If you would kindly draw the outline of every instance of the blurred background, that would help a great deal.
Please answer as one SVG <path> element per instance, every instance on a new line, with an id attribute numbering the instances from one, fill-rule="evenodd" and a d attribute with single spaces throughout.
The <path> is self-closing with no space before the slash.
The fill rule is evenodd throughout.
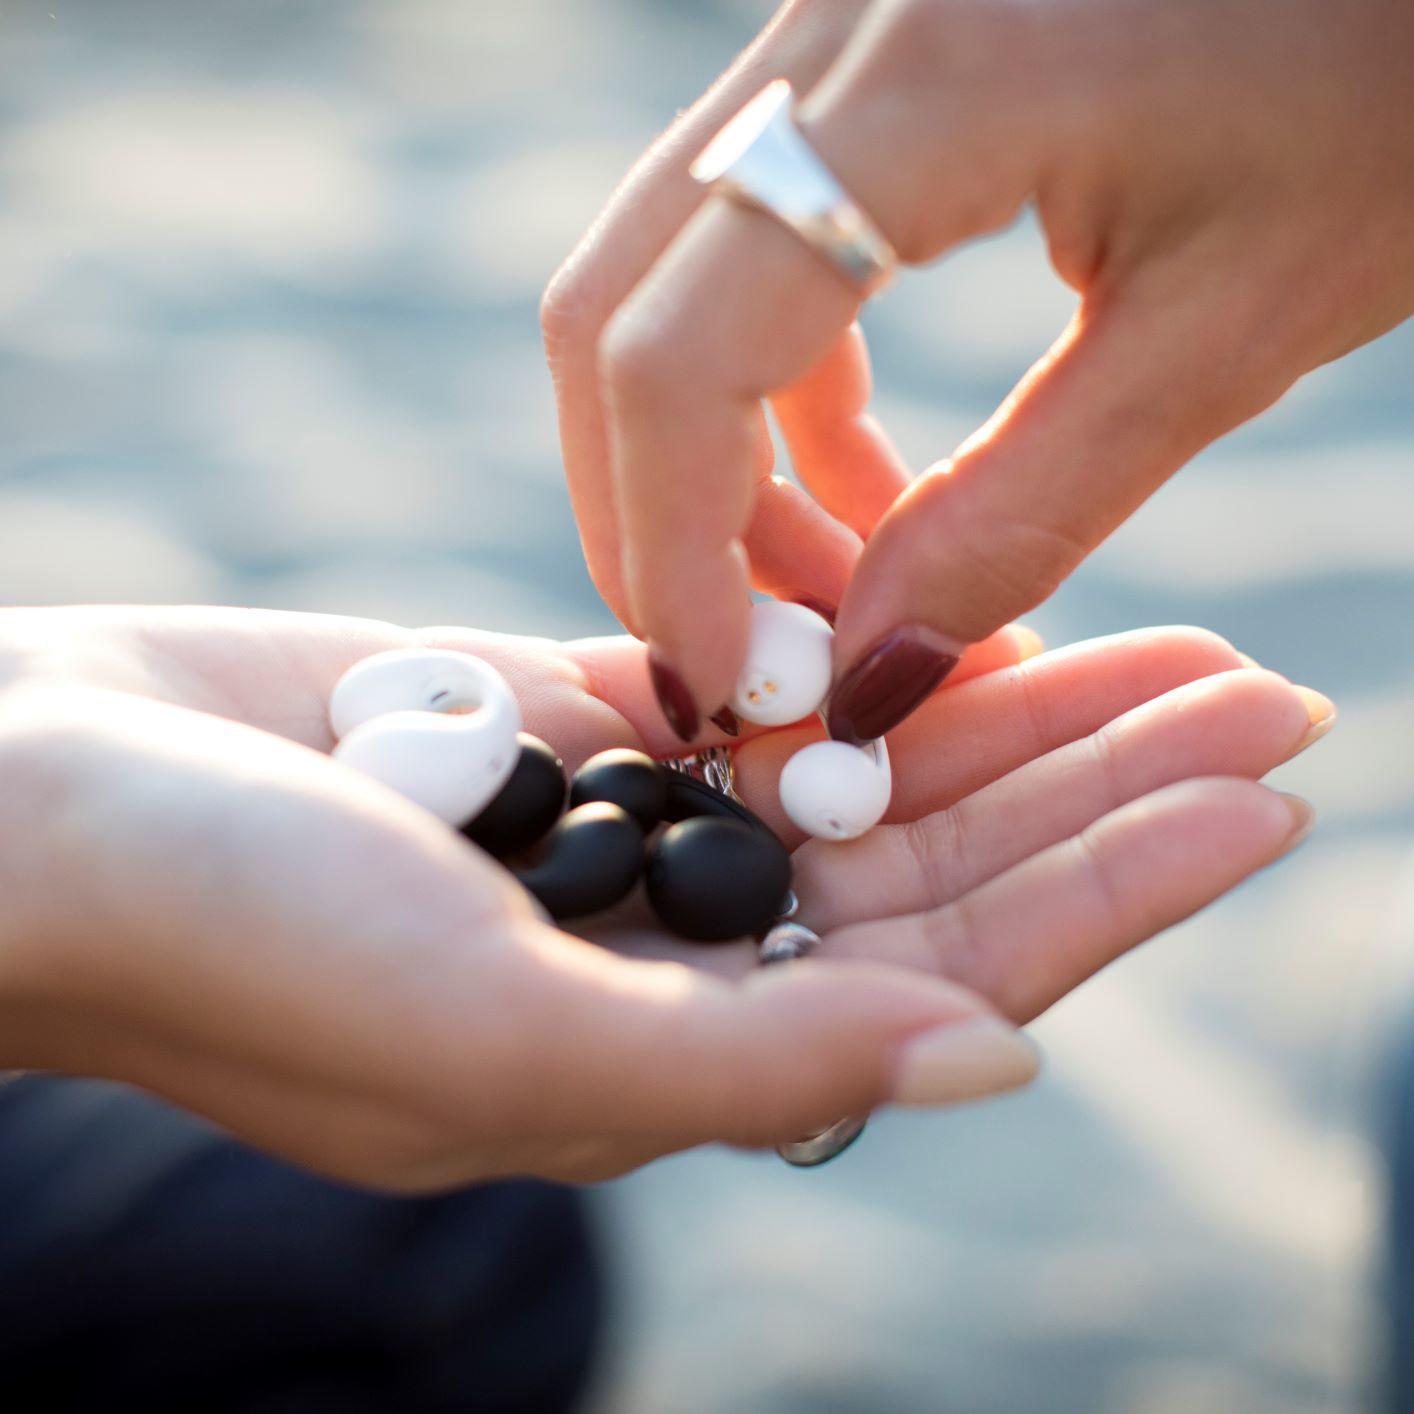
<path id="1" fill-rule="evenodd" d="M 1385 1014 L 1400 988 L 1399 887 L 1414 811 L 1409 608 L 1414 579 L 1414 327 L 1309 378 L 1275 410 L 1203 457 L 1103 549 L 1032 621 L 1053 644 L 1159 621 L 1210 625 L 1268 666 L 1335 696 L 1344 715 L 1335 736 L 1279 773 L 1279 784 L 1316 802 L 1322 827 L 1301 853 L 1079 991 L 1034 1028 L 1051 1064 L 1031 1093 L 953 1115 L 888 1115 L 838 1164 L 801 1174 L 770 1158 L 705 1151 L 658 1164 L 591 1196 L 609 1240 L 617 1305 L 594 1402 L 601 1414 L 832 1411 L 1320 1411 L 1358 1408 L 1377 1346 L 1369 1296 L 1381 1246 L 1381 1178 L 1370 1143 L 1369 1081 Z M 613 628 L 583 572 L 563 484 L 536 319 L 539 291 L 631 160 L 753 34 L 771 7 L 745 0 L 240 0 L 0 0 L 0 602 L 203 601 L 323 610 L 569 636 Z M 882 415 L 917 467 L 945 453 L 979 424 L 1065 322 L 1071 303 L 1027 223 L 902 283 L 868 310 Z"/>

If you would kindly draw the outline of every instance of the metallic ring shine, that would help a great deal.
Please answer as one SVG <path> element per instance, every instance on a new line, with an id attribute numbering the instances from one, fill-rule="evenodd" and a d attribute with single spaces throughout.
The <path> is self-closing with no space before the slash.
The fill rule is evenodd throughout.
<path id="1" fill-rule="evenodd" d="M 831 1160 L 850 1147 L 867 1126 L 867 1116 L 848 1116 L 815 1133 L 777 1144 L 776 1151 L 780 1158 L 793 1167 L 816 1167 Z M 774 966 L 810 955 L 820 944 L 819 935 L 803 925 L 789 921 L 781 921 L 768 932 L 759 945 L 759 966 Z"/>
<path id="2" fill-rule="evenodd" d="M 851 1116 L 836 1122 L 815 1135 L 777 1145 L 777 1153 L 787 1163 L 794 1167 L 816 1167 L 831 1160 L 849 1148 L 864 1130 L 867 1123 L 867 1117 Z"/>
<path id="3" fill-rule="evenodd" d="M 885 286 L 898 266 L 898 257 L 889 241 L 847 192 L 796 125 L 791 113 L 794 95 L 790 82 L 778 78 L 760 91 L 712 139 L 690 168 L 693 178 L 732 199 L 768 213 L 792 230 L 866 298 Z"/>
<path id="4" fill-rule="evenodd" d="M 744 804 L 735 788 L 735 767 L 731 750 L 723 746 L 711 746 L 689 756 L 667 759 L 663 763 L 667 768 L 707 785 L 738 804 Z"/>
<path id="5" fill-rule="evenodd" d="M 784 910 L 779 920 L 758 943 L 758 966 L 771 966 L 808 956 L 820 943 L 819 935 L 805 926 L 790 921 L 790 916 L 799 908 L 793 890 L 789 897 L 789 904 L 793 906 L 789 915 Z"/>

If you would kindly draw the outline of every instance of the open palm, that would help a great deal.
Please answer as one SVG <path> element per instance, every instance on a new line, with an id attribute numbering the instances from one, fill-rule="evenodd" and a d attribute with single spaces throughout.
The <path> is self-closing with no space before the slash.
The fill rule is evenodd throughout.
<path id="1" fill-rule="evenodd" d="M 509 1172 L 589 1180 L 707 1140 L 764 1145 L 892 1100 L 942 1102 L 988 1087 L 940 1060 L 937 1038 L 1023 1023 L 1120 952 L 1191 912 L 1280 854 L 1304 829 L 1304 813 L 1254 781 L 1306 744 L 1332 714 L 1324 699 L 1250 665 L 1222 640 L 1195 630 L 1153 629 L 1028 658 L 1024 631 L 995 635 L 890 739 L 897 783 L 890 822 L 852 844 L 801 843 L 775 805 L 775 780 L 803 729 L 756 735 L 737 749 L 738 789 L 792 843 L 804 919 L 826 936 L 820 960 L 753 973 L 749 943 L 704 949 L 670 940 L 631 914 L 586 942 L 550 926 L 506 872 L 422 811 L 328 758 L 327 694 L 348 665 L 380 649 L 426 644 L 479 653 L 512 682 L 529 730 L 555 745 L 570 768 L 611 745 L 666 755 L 682 749 L 657 712 L 639 643 L 625 637 L 564 644 L 450 628 L 413 632 L 370 621 L 222 609 L 64 609 L 0 613 L 0 873 L 12 906 L 0 931 L 1 1064 L 113 1076 L 149 1087 L 273 1151 L 337 1176 L 397 1188 L 428 1188 Z"/>

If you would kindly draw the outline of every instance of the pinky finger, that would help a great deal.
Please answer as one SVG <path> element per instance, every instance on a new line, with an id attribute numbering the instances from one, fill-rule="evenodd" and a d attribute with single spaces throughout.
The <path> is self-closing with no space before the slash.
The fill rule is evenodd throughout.
<path id="1" fill-rule="evenodd" d="M 849 926 L 829 935 L 825 949 L 831 957 L 862 957 L 937 972 L 979 993 L 1016 1022 L 1028 1021 L 1124 952 L 1201 909 L 1253 873 L 1296 847 L 1310 831 L 1314 815 L 1308 803 L 1245 780 L 1209 777 L 1166 787 L 1108 814 L 1073 837 L 1035 855 L 949 905 L 906 917 Z"/>

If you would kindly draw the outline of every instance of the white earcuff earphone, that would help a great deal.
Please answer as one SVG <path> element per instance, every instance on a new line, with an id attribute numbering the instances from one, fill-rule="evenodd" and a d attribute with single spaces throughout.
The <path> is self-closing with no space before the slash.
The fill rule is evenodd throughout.
<path id="1" fill-rule="evenodd" d="M 460 827 L 479 814 L 508 781 L 518 759 L 521 716 L 513 694 L 501 675 L 477 657 L 452 651 L 407 649 L 384 652 L 358 662 L 338 681 L 330 700 L 330 722 L 337 740 L 334 756 L 388 785 L 447 822 Z M 822 617 L 799 605 L 768 601 L 753 605 L 747 659 L 731 703 L 741 718 L 762 725 L 784 725 L 821 711 L 830 688 L 833 630 Z M 865 833 L 882 819 L 891 797 L 891 772 L 886 744 L 881 740 L 858 747 L 835 741 L 815 742 L 792 755 L 778 783 L 783 810 L 800 829 L 819 838 L 848 841 Z"/>
<path id="2" fill-rule="evenodd" d="M 383 652 L 360 661 L 343 675 L 330 698 L 330 722 L 337 741 L 334 757 L 374 777 L 452 825 L 461 826 L 473 818 L 498 794 L 516 766 L 521 716 L 514 695 L 501 675 L 480 659 L 455 651 L 410 649 Z"/>
<path id="3" fill-rule="evenodd" d="M 814 836 L 832 840 L 851 840 L 867 832 L 882 820 L 891 799 L 891 771 L 886 743 L 881 738 L 859 747 L 833 740 L 815 742 L 794 753 L 785 765 L 778 784 L 782 808 L 798 827 Z"/>
<path id="4" fill-rule="evenodd" d="M 731 703 L 738 716 L 759 725 L 786 725 L 822 710 L 831 685 L 833 629 L 823 618 L 803 606 L 766 600 L 752 606 L 746 662 Z M 781 805 L 792 821 L 808 834 L 831 840 L 849 840 L 864 834 L 882 819 L 891 798 L 891 768 L 883 739 L 858 747 L 836 741 L 815 742 L 795 753 L 786 764 L 779 783 Z"/>
<path id="5" fill-rule="evenodd" d="M 752 605 L 747 654 L 731 704 L 738 716 L 757 725 L 780 726 L 798 721 L 817 711 L 828 695 L 832 676 L 833 629 L 824 618 L 803 606 L 787 602 L 765 601 Z"/>

